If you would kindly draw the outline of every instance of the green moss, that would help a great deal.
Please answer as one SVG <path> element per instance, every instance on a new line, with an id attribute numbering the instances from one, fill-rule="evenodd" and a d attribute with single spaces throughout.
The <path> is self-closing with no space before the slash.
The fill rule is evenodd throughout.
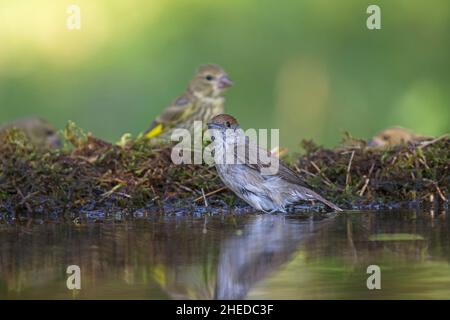
<path id="1" fill-rule="evenodd" d="M 450 139 L 445 138 L 420 145 L 400 145 L 390 149 L 381 149 L 367 148 L 363 145 L 344 146 L 331 150 L 315 146 L 310 142 L 304 143 L 305 155 L 298 158 L 296 162 L 296 167 L 301 169 L 300 173 L 308 183 L 317 188 L 326 190 L 329 198 L 333 199 L 344 206 L 379 204 L 396 204 L 414 201 L 423 202 L 432 200 L 444 205 L 448 204 L 448 188 L 450 180 L 449 172 L 450 158 Z"/>
<path id="2" fill-rule="evenodd" d="M 61 150 L 48 151 L 36 149 L 19 130 L 14 129 L 0 133 L 0 212 L 13 214 L 42 212 L 48 214 L 100 210 L 104 212 L 132 212 L 139 209 L 159 210 L 177 206 L 193 208 L 203 206 L 202 189 L 205 194 L 224 188 L 214 168 L 204 165 L 174 165 L 170 160 L 171 146 L 153 146 L 144 140 L 123 139 L 119 145 L 112 145 L 83 132 L 70 122 L 63 133 L 68 144 Z M 361 141 L 351 147 L 339 147 L 335 149 L 320 148 L 311 141 L 303 142 L 305 154 L 295 158 L 290 155 L 291 163 L 308 184 L 316 188 L 326 197 L 347 209 L 353 206 L 372 206 L 376 204 L 394 204 L 413 201 L 428 201 L 431 196 L 442 205 L 448 197 L 450 145 L 449 139 L 442 139 L 426 146 L 402 146 L 389 150 L 366 149 Z M 243 204 L 230 192 L 226 190 L 207 197 L 210 207 Z"/>

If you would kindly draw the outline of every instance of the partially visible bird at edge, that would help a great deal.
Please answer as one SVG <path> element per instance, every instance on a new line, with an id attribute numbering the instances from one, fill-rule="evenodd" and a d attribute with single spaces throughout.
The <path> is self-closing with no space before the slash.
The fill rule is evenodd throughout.
<path id="1" fill-rule="evenodd" d="M 62 142 L 60 138 L 57 133 L 57 131 L 51 123 L 45 119 L 35 116 L 31 116 L 29 117 L 21 118 L 11 122 L 4 124 L 0 126 L 0 132 L 10 129 L 15 128 L 22 130 L 25 134 L 25 135 L 34 146 L 40 149 L 49 149 L 58 148 L 62 147 Z"/>

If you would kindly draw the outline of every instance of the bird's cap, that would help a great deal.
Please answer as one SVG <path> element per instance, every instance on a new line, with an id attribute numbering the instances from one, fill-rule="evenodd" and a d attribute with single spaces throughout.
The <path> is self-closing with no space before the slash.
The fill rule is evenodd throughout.
<path id="1" fill-rule="evenodd" d="M 216 64 L 203 64 L 205 65 L 201 65 L 197 70 L 197 73 L 202 73 L 200 74 L 211 72 L 209 73 L 220 74 L 224 74 L 226 73 L 223 68 Z"/>
<path id="2" fill-rule="evenodd" d="M 232 126 L 236 127 L 239 126 L 238 122 L 233 116 L 226 114 L 220 114 L 211 119 L 208 123 L 208 127 L 211 128 L 223 128 L 223 127 L 227 128 L 231 128 Z"/>

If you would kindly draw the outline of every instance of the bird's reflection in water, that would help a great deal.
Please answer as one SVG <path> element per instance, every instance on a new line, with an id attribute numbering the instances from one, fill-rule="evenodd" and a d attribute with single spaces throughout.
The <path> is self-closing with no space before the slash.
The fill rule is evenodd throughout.
<path id="1" fill-rule="evenodd" d="M 289 260 L 298 247 L 301 240 L 311 237 L 317 229 L 321 227 L 325 221 L 311 223 L 313 217 L 290 216 L 287 221 L 284 216 L 263 215 L 257 217 L 243 229 L 240 235 L 233 236 L 223 242 L 220 249 L 216 280 L 215 299 L 240 299 L 245 298 L 249 290 L 255 283 L 264 278 Z"/>
<path id="2" fill-rule="evenodd" d="M 154 275 L 163 289 L 173 299 L 241 299 L 246 297 L 247 293 L 257 282 L 270 274 L 289 260 L 298 247 L 301 240 L 309 237 L 325 223 L 331 220 L 331 216 L 292 215 L 288 218 L 284 215 L 253 215 L 245 217 L 227 217 L 228 222 L 222 221 L 219 226 L 216 218 L 205 220 L 200 238 L 195 237 L 195 229 L 188 232 L 193 238 L 180 241 L 170 242 L 177 245 L 164 249 L 161 253 L 166 255 L 175 250 L 180 254 L 174 260 L 170 259 L 158 268 L 154 269 Z M 187 252 L 190 256 L 184 256 L 183 252 Z"/>

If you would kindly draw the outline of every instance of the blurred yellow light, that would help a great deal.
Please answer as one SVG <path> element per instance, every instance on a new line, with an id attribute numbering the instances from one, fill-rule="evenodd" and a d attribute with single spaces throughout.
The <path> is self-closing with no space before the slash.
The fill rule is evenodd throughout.
<path id="1" fill-rule="evenodd" d="M 41 0 L 37 1 L 15 0 L 15 1 L 0 1 L 0 67 L 4 68 L 9 67 L 14 69 L 14 64 L 22 59 L 28 63 L 32 60 L 43 58 L 55 64 L 68 65 L 77 64 L 94 53 L 110 41 L 115 41 L 127 35 L 127 31 L 135 29 L 143 22 L 147 23 L 158 13 L 163 1 L 151 1 L 150 5 L 144 1 L 103 1 L 75 0 L 67 1 Z M 81 8 L 81 30 L 68 30 L 66 21 L 70 15 L 67 11 L 68 6 L 74 4 Z"/>

